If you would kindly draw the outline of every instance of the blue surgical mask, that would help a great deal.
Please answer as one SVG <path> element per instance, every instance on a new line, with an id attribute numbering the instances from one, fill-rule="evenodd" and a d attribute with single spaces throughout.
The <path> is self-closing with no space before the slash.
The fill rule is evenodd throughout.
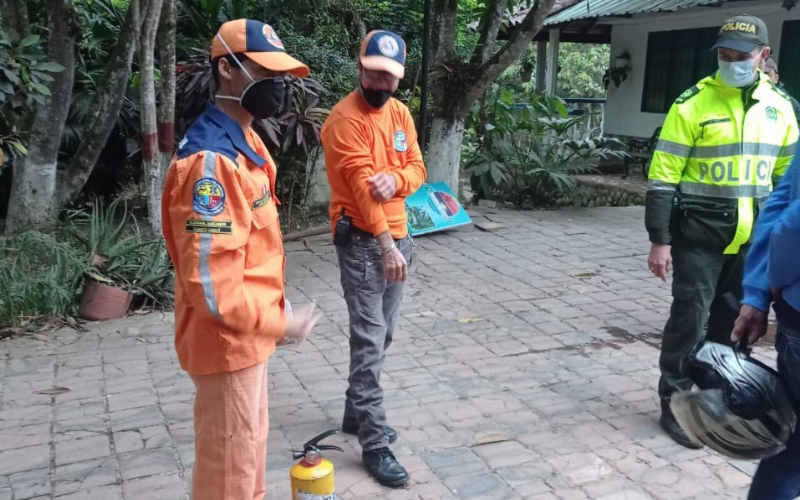
<path id="1" fill-rule="evenodd" d="M 754 83 L 756 78 L 755 60 L 751 60 L 732 62 L 718 60 L 720 78 L 724 84 L 730 87 L 737 88 L 747 87 Z"/>

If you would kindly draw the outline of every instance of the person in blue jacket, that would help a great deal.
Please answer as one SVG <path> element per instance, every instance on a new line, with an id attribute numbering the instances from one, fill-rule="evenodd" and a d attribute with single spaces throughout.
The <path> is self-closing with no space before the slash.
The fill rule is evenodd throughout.
<path id="1" fill-rule="evenodd" d="M 750 249 L 746 258 L 744 272 L 744 300 L 731 337 L 735 343 L 742 339 L 751 345 L 766 334 L 769 307 L 772 302 L 778 320 L 776 343 L 778 370 L 795 402 L 796 408 L 800 409 L 800 258 L 800 173 L 800 155 L 797 155 L 781 181 L 766 202 L 758 220 Z M 800 496 L 800 427 L 798 427 L 784 451 L 760 462 L 749 492 L 748 500 L 790 500 Z"/>

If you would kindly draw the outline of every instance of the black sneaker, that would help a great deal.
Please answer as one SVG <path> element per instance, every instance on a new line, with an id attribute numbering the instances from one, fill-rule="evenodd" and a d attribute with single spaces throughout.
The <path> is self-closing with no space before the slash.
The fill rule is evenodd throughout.
<path id="1" fill-rule="evenodd" d="M 398 487 L 403 485 L 409 480 L 409 474 L 402 465 L 398 462 L 393 454 L 388 447 L 362 452 L 362 461 L 369 474 L 374 478 L 382 485 L 392 487 Z"/>
<path id="2" fill-rule="evenodd" d="M 680 426 L 671 411 L 663 411 L 659 423 L 669 436 L 677 443 L 689 449 L 701 449 L 703 446 L 691 440 L 686 434 Z"/>
<path id="3" fill-rule="evenodd" d="M 342 425 L 342 432 L 346 434 L 357 435 L 359 427 L 358 423 L 354 420 L 348 419 L 344 419 Z M 396 442 L 398 435 L 396 430 L 386 425 L 386 433 L 390 444 Z"/>

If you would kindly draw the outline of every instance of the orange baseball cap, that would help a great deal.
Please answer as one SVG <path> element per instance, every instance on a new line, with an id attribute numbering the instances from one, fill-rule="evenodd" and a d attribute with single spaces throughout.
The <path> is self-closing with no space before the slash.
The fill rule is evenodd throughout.
<path id="1" fill-rule="evenodd" d="M 283 44 L 272 27 L 259 21 L 248 19 L 240 19 L 224 23 L 220 28 L 212 43 L 211 58 L 215 59 L 230 54 L 242 54 L 268 70 L 280 72 L 287 72 L 301 78 L 309 77 L 310 72 L 308 66 L 289 55 L 286 51 Z"/>
<path id="2" fill-rule="evenodd" d="M 399 79 L 404 77 L 406 57 L 406 44 L 400 36 L 393 32 L 381 30 L 374 30 L 367 34 L 361 46 L 360 51 L 359 58 L 361 66 L 369 70 L 382 71 L 388 72 Z"/>

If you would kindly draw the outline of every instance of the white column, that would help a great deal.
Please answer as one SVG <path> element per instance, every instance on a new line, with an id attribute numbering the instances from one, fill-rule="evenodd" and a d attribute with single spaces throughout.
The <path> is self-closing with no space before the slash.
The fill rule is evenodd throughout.
<path id="1" fill-rule="evenodd" d="M 537 44 L 537 55 L 535 77 L 535 88 L 536 92 L 544 92 L 546 83 L 547 59 L 547 42 L 539 41 Z"/>
<path id="2" fill-rule="evenodd" d="M 549 32 L 549 40 L 547 50 L 547 71 L 546 92 L 550 95 L 554 95 L 556 91 L 557 76 L 560 34 L 560 29 L 554 29 Z"/>

